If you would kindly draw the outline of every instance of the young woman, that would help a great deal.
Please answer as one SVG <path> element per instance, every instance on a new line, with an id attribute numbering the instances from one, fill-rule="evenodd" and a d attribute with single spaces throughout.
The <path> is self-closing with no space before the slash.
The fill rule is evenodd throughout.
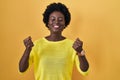
<path id="1" fill-rule="evenodd" d="M 68 39 L 62 35 L 63 30 L 69 25 L 71 18 L 71 17 L 70 13 L 68 9 L 64 4 L 60 3 L 53 3 L 49 5 L 48 5 L 43 15 L 43 21 L 48 29 L 49 29 L 50 33 L 49 35 L 44 37 L 37 40 L 33 43 L 31 39 L 31 37 L 24 39 L 24 44 L 26 48 L 22 57 L 19 63 L 19 68 L 20 72 L 22 72 L 26 71 L 31 64 L 32 63 L 34 63 L 34 66 L 35 80 L 71 80 L 72 73 L 74 62 L 81 74 L 86 75 L 88 72 L 89 65 L 87 60 L 85 56 L 85 52 L 82 48 L 83 42 L 78 38 L 73 42 L 72 40 Z"/>

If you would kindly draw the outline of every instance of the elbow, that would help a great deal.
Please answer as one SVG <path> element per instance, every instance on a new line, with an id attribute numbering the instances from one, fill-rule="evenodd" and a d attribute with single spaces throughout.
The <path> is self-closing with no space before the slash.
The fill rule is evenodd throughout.
<path id="1" fill-rule="evenodd" d="M 19 64 L 19 70 L 21 73 L 26 71 L 26 70 L 28 67 L 28 65 L 23 65 Z"/>
<path id="2" fill-rule="evenodd" d="M 87 67 L 81 70 L 84 72 L 88 71 L 89 67 Z"/>
<path id="3" fill-rule="evenodd" d="M 80 66 L 80 69 L 84 72 L 88 71 L 89 67 L 89 64 L 88 64 L 84 66 Z"/>
<path id="4" fill-rule="evenodd" d="M 19 66 L 19 70 L 21 73 L 25 72 L 25 69 L 20 67 Z"/>

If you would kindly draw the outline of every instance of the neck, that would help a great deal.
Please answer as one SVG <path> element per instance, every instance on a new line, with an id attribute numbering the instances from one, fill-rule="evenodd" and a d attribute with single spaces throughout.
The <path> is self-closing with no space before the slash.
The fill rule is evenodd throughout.
<path id="1" fill-rule="evenodd" d="M 66 38 L 61 35 L 62 34 L 51 33 L 50 35 L 46 37 L 47 40 L 52 41 L 59 41 L 64 39 Z"/>

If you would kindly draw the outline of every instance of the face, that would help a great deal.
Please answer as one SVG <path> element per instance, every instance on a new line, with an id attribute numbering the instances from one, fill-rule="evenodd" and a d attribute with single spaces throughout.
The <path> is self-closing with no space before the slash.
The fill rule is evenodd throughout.
<path id="1" fill-rule="evenodd" d="M 54 12 L 50 14 L 48 24 L 49 30 L 52 32 L 62 32 L 64 30 L 65 26 L 65 20 L 64 16 L 61 12 L 55 11 Z"/>

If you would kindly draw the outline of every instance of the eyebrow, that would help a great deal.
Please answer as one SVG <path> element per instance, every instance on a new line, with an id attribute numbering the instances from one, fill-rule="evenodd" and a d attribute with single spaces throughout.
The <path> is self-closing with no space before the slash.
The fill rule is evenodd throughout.
<path id="1" fill-rule="evenodd" d="M 56 18 L 54 16 L 50 16 L 51 19 L 51 17 Z M 62 17 L 57 17 L 60 18 L 64 18 Z"/>

